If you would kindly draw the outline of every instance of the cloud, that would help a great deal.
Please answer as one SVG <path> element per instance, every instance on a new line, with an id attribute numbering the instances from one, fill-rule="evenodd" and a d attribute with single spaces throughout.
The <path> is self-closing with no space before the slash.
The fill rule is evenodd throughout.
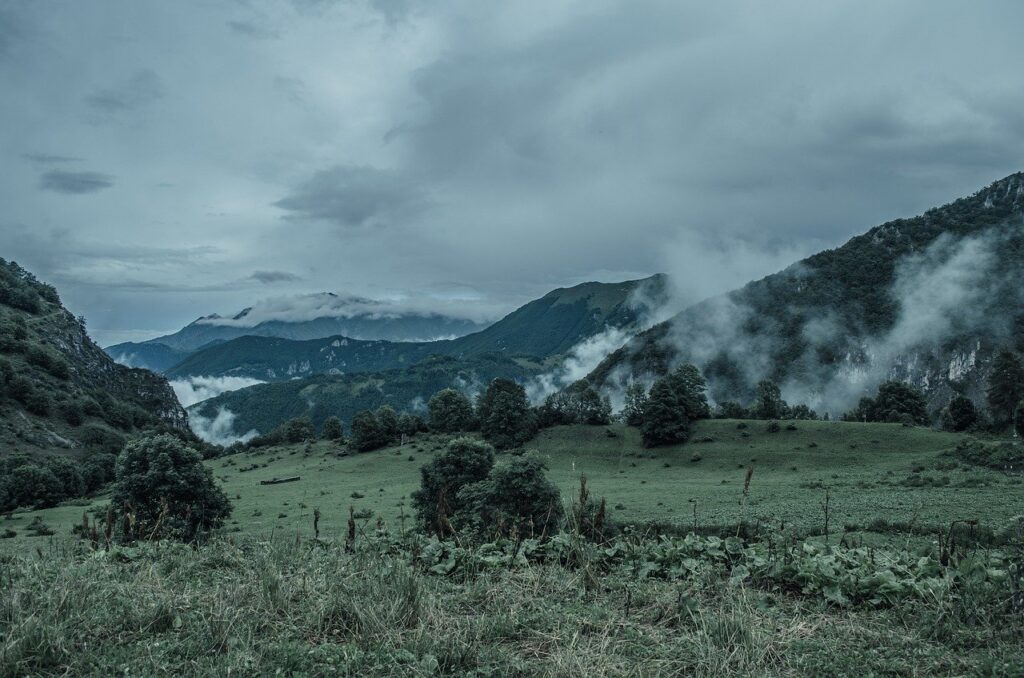
<path id="1" fill-rule="evenodd" d="M 82 161 L 82 158 L 77 157 L 43 153 L 23 153 L 22 157 L 34 163 L 42 165 L 47 165 L 69 163 Z"/>
<path id="2" fill-rule="evenodd" d="M 259 25 L 256 22 L 232 20 L 225 23 L 231 30 L 239 34 L 250 38 L 262 40 L 278 38 L 281 35 L 277 31 L 267 27 Z"/>
<path id="3" fill-rule="evenodd" d="M 128 111 L 133 111 L 159 100 L 163 95 L 163 86 L 160 77 L 150 69 L 144 69 L 137 72 L 125 80 L 112 87 L 99 90 L 87 96 L 85 100 L 88 106 L 98 112 L 107 115 L 113 115 Z"/>
<path id="4" fill-rule="evenodd" d="M 170 384 L 183 407 L 188 408 L 195 404 L 217 396 L 225 392 L 232 391 L 262 383 L 262 381 L 245 377 L 209 377 L 197 376 L 184 379 L 172 380 Z"/>
<path id="5" fill-rule="evenodd" d="M 301 280 L 301 278 L 295 274 L 284 271 L 268 270 L 267 271 L 259 270 L 253 272 L 249 277 L 249 279 L 265 284 L 270 284 L 280 282 L 288 282 Z"/>
<path id="6" fill-rule="evenodd" d="M 236 416 L 232 411 L 225 407 L 220 407 L 213 418 L 204 417 L 195 412 L 189 412 L 189 426 L 198 437 L 207 442 L 215 445 L 228 446 L 238 442 L 246 442 L 259 435 L 255 429 L 240 435 L 235 432 L 234 423 Z"/>
<path id="7" fill-rule="evenodd" d="M 363 166 L 336 166 L 316 173 L 311 178 L 299 184 L 291 194 L 277 201 L 273 205 L 288 212 L 291 219 L 303 219 L 322 220 L 346 227 L 386 226 L 394 223 L 399 219 L 412 216 L 426 208 L 427 202 L 420 188 L 413 182 L 392 171 Z"/>
<path id="8" fill-rule="evenodd" d="M 92 193 L 114 186 L 113 176 L 91 171 L 75 171 L 53 170 L 43 174 L 40 180 L 39 187 L 43 190 L 74 195 Z"/>
<path id="9" fill-rule="evenodd" d="M 316 294 L 281 296 L 261 300 L 241 313 L 228 316 L 217 315 L 199 319 L 200 324 L 239 327 L 254 327 L 265 322 L 302 322 L 323 318 L 351 318 L 359 316 L 378 318 L 396 318 L 408 315 L 441 315 L 487 323 L 495 319 L 493 308 L 488 304 L 465 299 L 443 299 L 426 297 L 379 300 L 329 293 Z"/>

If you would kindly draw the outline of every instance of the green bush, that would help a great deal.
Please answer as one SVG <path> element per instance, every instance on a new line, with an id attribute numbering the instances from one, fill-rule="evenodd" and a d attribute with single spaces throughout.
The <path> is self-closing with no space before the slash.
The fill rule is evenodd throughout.
<path id="1" fill-rule="evenodd" d="M 121 519 L 119 527 L 121 537 L 129 541 L 141 538 L 169 538 L 191 541 L 204 532 L 221 526 L 231 512 L 231 506 L 224 492 L 215 482 L 211 470 L 203 465 L 201 455 L 178 438 L 166 433 L 131 441 L 117 458 L 111 504 L 116 515 Z"/>
<path id="2" fill-rule="evenodd" d="M 102 424 L 92 423 L 83 426 L 79 435 L 79 440 L 87 449 L 95 451 L 116 454 L 120 453 L 126 442 L 126 437 Z"/>
<path id="3" fill-rule="evenodd" d="M 421 468 L 421 488 L 412 494 L 412 504 L 424 529 L 442 536 L 449 534 L 451 517 L 462 510 L 460 491 L 467 486 L 485 479 L 494 465 L 495 450 L 492 446 L 470 438 L 457 438 L 449 443 L 445 451 Z"/>
<path id="4" fill-rule="evenodd" d="M 335 416 L 329 416 L 324 422 L 322 426 L 321 433 L 323 439 L 328 440 L 337 441 L 342 440 L 344 436 L 344 432 L 342 424 L 339 418 Z"/>
<path id="5" fill-rule="evenodd" d="M 681 365 L 677 369 L 655 382 L 651 389 L 644 411 L 641 433 L 643 443 L 645 447 L 683 442 L 688 439 L 693 421 L 709 417 L 710 413 L 706 395 L 706 383 L 697 368 L 691 365 Z"/>
<path id="6" fill-rule="evenodd" d="M 509 458 L 491 468 L 486 478 L 463 487 L 456 496 L 459 510 L 454 513 L 453 522 L 458 529 L 464 530 L 481 538 L 510 535 L 530 537 L 553 534 L 559 530 L 563 512 L 558 487 L 545 477 L 546 466 L 538 456 L 528 454 Z"/>

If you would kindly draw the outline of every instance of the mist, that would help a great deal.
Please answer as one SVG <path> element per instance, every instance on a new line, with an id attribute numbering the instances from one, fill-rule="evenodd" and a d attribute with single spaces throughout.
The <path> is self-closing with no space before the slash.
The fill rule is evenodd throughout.
<path id="1" fill-rule="evenodd" d="M 182 406 L 186 408 L 219 395 L 225 392 L 232 391 L 263 383 L 263 381 L 245 377 L 217 377 L 199 376 L 173 380 L 169 382 Z"/>
<path id="2" fill-rule="evenodd" d="M 240 442 L 244 443 L 259 435 L 255 429 L 240 435 L 236 434 L 234 428 L 235 414 L 225 407 L 220 407 L 213 418 L 205 417 L 194 411 L 189 413 L 189 426 L 198 437 L 206 442 L 217 445 L 228 446 Z"/>

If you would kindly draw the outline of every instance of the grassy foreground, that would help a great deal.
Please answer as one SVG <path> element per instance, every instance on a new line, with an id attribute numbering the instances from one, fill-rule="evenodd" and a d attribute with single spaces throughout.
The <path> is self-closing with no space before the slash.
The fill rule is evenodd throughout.
<path id="1" fill-rule="evenodd" d="M 899 565 L 883 553 L 841 549 L 809 553 L 798 545 L 758 571 L 753 561 L 766 551 L 725 543 L 715 552 L 704 542 L 702 556 L 680 544 L 636 545 L 641 558 L 630 560 L 630 546 L 610 550 L 564 540 L 561 555 L 538 560 L 494 546 L 487 553 L 445 549 L 424 539 L 407 546 L 380 536 L 359 541 L 353 553 L 340 544 L 293 540 L 220 542 L 197 548 L 167 543 L 101 551 L 52 549 L 33 556 L 0 556 L 0 675 L 327 675 L 462 676 L 887 675 L 1020 675 L 1024 664 L 1024 624 L 1004 568 L 941 568 L 933 562 Z M 868 565 L 879 573 L 856 581 L 834 577 L 857 558 Z M 815 585 L 807 566 L 843 591 L 868 591 L 835 605 L 830 588 Z M 909 574 L 915 566 L 933 570 L 927 577 Z M 665 557 L 673 549 L 686 557 Z M 798 565 L 782 566 L 791 556 Z"/>

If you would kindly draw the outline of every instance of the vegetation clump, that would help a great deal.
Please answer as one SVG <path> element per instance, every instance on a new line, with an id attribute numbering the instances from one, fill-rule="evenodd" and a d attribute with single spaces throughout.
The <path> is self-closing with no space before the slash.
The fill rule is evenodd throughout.
<path id="1" fill-rule="evenodd" d="M 707 384 L 697 368 L 691 365 L 681 365 L 673 371 L 655 382 L 651 389 L 644 407 L 641 428 L 643 444 L 647 447 L 684 442 L 689 438 L 693 421 L 710 417 L 710 410 L 706 396 Z"/>
<path id="2" fill-rule="evenodd" d="M 128 444 L 116 460 L 116 477 L 111 496 L 111 506 L 120 523 L 120 536 L 125 540 L 166 538 L 189 541 L 210 530 L 220 527 L 231 513 L 231 505 L 223 490 L 217 485 L 209 468 L 203 465 L 201 454 L 174 436 L 162 434 L 136 439 Z"/>

